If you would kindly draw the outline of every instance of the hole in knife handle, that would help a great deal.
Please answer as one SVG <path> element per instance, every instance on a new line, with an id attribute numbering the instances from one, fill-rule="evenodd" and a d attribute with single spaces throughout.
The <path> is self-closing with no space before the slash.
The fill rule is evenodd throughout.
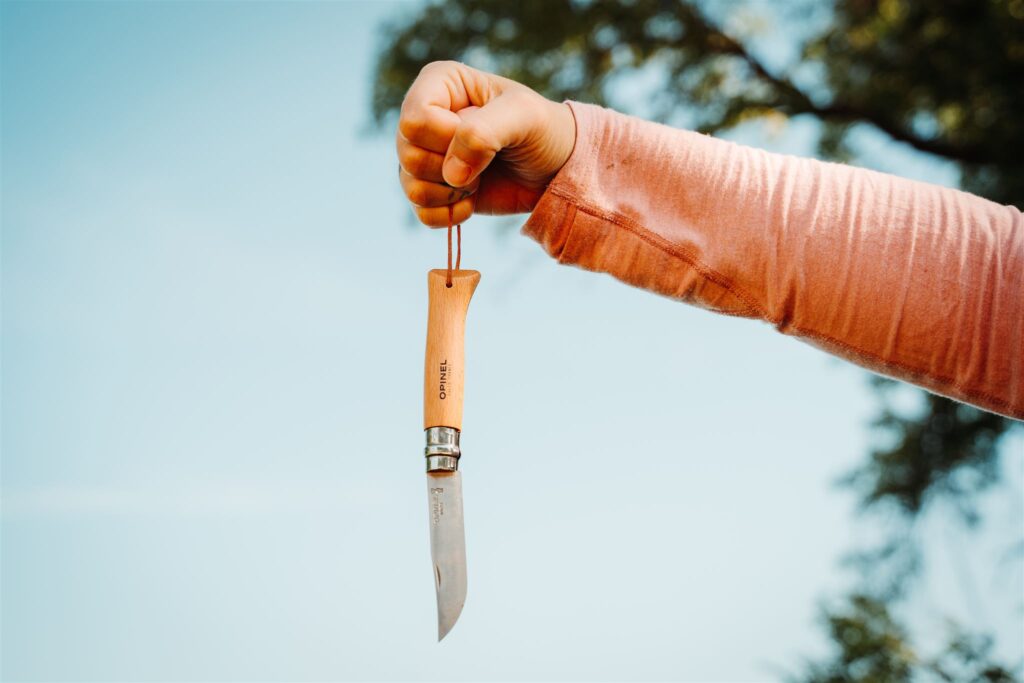
<path id="1" fill-rule="evenodd" d="M 435 563 L 434 567 L 436 587 L 439 591 L 441 586 L 441 575 L 439 567 Z"/>

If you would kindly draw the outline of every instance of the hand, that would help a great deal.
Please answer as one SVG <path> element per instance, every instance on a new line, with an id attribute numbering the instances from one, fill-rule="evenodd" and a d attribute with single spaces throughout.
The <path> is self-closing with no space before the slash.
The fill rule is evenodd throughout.
<path id="1" fill-rule="evenodd" d="M 431 63 L 424 67 L 406 94 L 401 110 L 396 141 L 402 186 L 420 221 L 431 227 L 447 227 L 449 219 L 448 206 L 453 205 L 454 222 L 462 223 L 474 213 L 505 214 L 531 212 L 551 179 L 569 158 L 575 142 L 576 124 L 568 105 L 552 102 L 520 83 L 451 61 Z"/>

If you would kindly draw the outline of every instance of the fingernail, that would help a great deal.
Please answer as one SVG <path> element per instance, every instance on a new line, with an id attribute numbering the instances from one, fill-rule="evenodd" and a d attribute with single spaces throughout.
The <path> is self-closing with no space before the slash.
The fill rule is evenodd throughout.
<path id="1" fill-rule="evenodd" d="M 471 167 L 461 160 L 453 156 L 445 161 L 443 169 L 443 176 L 448 184 L 456 186 L 461 186 L 467 181 L 471 172 Z"/>

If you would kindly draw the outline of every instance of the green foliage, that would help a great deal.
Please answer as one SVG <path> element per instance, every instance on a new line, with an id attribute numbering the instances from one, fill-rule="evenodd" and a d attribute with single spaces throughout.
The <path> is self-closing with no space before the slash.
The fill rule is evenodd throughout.
<path id="1" fill-rule="evenodd" d="M 991 639 L 954 630 L 940 653 L 932 658 L 923 657 L 912 644 L 906 631 L 894 618 L 887 603 L 865 594 L 853 594 L 842 608 L 825 612 L 823 620 L 833 645 L 833 652 L 825 661 L 809 664 L 796 680 L 806 683 L 923 683 L 956 681 L 963 683 L 1013 683 L 1019 680 L 1011 669 L 991 659 Z"/>
<path id="2" fill-rule="evenodd" d="M 909 644 L 907 634 L 893 619 L 885 603 L 858 593 L 850 597 L 846 609 L 825 613 L 824 619 L 831 641 L 837 645 L 830 661 L 810 665 L 801 679 L 810 683 L 896 683 L 911 680 L 917 658 Z"/>
<path id="3" fill-rule="evenodd" d="M 404 93 L 424 63 L 441 59 L 460 59 L 520 81 L 555 100 L 577 99 L 607 104 L 617 78 L 652 68 L 663 80 L 647 114 L 666 121 L 685 111 L 695 127 L 711 133 L 756 117 L 811 115 L 822 121 L 819 151 L 826 158 L 846 160 L 852 155 L 846 140 L 856 124 L 872 126 L 913 147 L 959 163 L 965 187 L 1024 208 L 1024 5 L 1024 0 L 836 0 L 827 28 L 804 41 L 800 60 L 785 73 L 773 73 L 742 41 L 726 33 L 705 16 L 699 3 L 656 0 L 448 0 L 430 5 L 421 13 L 387 29 L 374 81 L 373 114 L 381 122 L 399 107 Z M 901 417 L 884 406 L 876 425 L 896 436 L 893 447 L 877 451 L 848 481 L 863 493 L 863 503 L 893 502 L 909 514 L 916 514 L 935 493 L 963 500 L 994 480 L 998 439 L 1012 423 L 929 394 L 925 411 L 917 417 Z"/>
<path id="4" fill-rule="evenodd" d="M 908 514 L 919 514 L 930 499 L 938 496 L 957 502 L 968 521 L 976 521 L 976 513 L 970 505 L 972 497 L 998 480 L 998 445 L 1001 437 L 1013 427 L 1014 421 L 932 394 L 922 393 L 925 408 L 919 413 L 907 415 L 894 410 L 886 396 L 896 383 L 883 378 L 874 378 L 873 382 L 881 399 L 881 411 L 873 424 L 891 441 L 889 446 L 873 450 L 867 463 L 847 477 L 845 482 L 860 490 L 865 508 L 880 502 L 892 503 Z"/>
<path id="5" fill-rule="evenodd" d="M 804 42 L 801 59 L 782 74 L 771 70 L 743 42 L 708 20 L 697 2 L 589 0 L 451 0 L 433 4 L 412 19 L 389 28 L 377 68 L 372 111 L 379 121 L 399 106 L 406 88 L 423 64 L 437 59 L 460 59 L 509 76 L 556 100 L 571 98 L 605 104 L 617 77 L 653 66 L 665 80 L 652 105 L 653 117 L 666 120 L 685 108 L 697 129 L 713 132 L 762 115 L 813 115 L 826 124 L 821 150 L 823 156 L 842 156 L 842 142 L 854 123 L 871 125 L 897 140 L 961 164 L 964 186 L 996 200 L 1024 207 L 1024 129 L 1019 112 L 1024 111 L 1024 0 L 836 0 L 828 27 Z"/>
<path id="6" fill-rule="evenodd" d="M 821 123 L 818 151 L 823 158 L 847 161 L 853 156 L 850 133 L 866 125 L 920 151 L 958 164 L 964 189 L 1024 208 L 1024 0 L 834 0 L 828 24 L 800 40 L 799 57 L 785 69 L 772 68 L 757 55 L 755 36 L 728 34 L 702 11 L 714 0 L 445 0 L 387 28 L 375 72 L 373 114 L 379 123 L 390 119 L 422 65 L 435 60 L 456 59 L 512 78 L 555 100 L 574 99 L 609 105 L 624 77 L 660 78 L 642 113 L 649 118 L 685 124 L 706 132 L 721 131 L 753 118 L 811 116 Z M 894 410 L 886 398 L 892 382 L 875 379 L 881 407 L 873 427 L 889 441 L 871 453 L 867 463 L 845 479 L 860 495 L 863 507 L 896 509 L 904 531 L 936 500 L 952 501 L 973 522 L 975 496 L 998 478 L 999 441 L 1017 423 L 922 391 L 922 411 L 910 415 Z M 932 660 L 919 655 L 891 611 L 921 564 L 921 553 L 910 533 L 896 533 L 879 547 L 851 557 L 869 586 L 851 596 L 844 608 L 825 613 L 824 621 L 834 652 L 829 660 L 809 665 L 798 679 L 812 683 L 887 683 L 939 681 L 1006 683 L 1017 679 L 1011 670 L 991 662 L 989 640 L 956 632 Z M 792 0 L 774 5 L 775 11 L 796 16 L 810 11 L 812 6 Z M 640 114 L 630 102 L 615 102 L 617 108 Z"/>
<path id="7" fill-rule="evenodd" d="M 836 2 L 834 20 L 825 32 L 808 43 L 804 50 L 805 59 L 824 64 L 830 89 L 834 95 L 829 116 L 844 115 L 853 120 L 863 120 L 919 148 L 961 163 L 966 187 L 999 201 L 1024 207 L 1024 167 L 1020 158 L 1024 143 L 1024 128 L 1019 120 L 1024 104 L 1024 5 L 1020 0 L 944 0 L 940 2 L 901 0 L 855 1 Z"/>
<path id="8" fill-rule="evenodd" d="M 530 0 L 503 2 L 492 0 L 451 0 L 435 4 L 411 21 L 389 28 L 386 47 L 379 57 L 373 102 L 373 113 L 379 121 L 399 106 L 406 88 L 424 63 L 442 59 L 460 59 L 524 83 L 554 100 L 577 99 L 606 105 L 613 80 L 643 67 L 655 64 L 665 79 L 654 117 L 663 119 L 689 104 L 701 130 L 714 131 L 773 110 L 795 113 L 810 106 L 805 96 L 788 83 L 770 78 L 763 66 L 748 54 L 742 45 L 710 23 L 694 3 L 657 0 L 610 1 Z"/>

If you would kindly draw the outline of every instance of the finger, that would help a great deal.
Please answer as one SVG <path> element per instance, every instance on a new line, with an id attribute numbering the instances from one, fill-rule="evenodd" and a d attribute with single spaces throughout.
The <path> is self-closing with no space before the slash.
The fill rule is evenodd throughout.
<path id="1" fill-rule="evenodd" d="M 423 207 L 413 207 L 418 219 L 425 225 L 432 228 L 446 228 L 449 224 L 449 217 L 448 206 L 427 208 Z M 465 223 L 473 213 L 475 204 L 474 196 L 472 195 L 453 204 L 452 223 Z"/>
<path id="2" fill-rule="evenodd" d="M 424 181 L 413 177 L 403 170 L 400 174 L 400 178 L 403 190 L 409 201 L 417 207 L 428 208 L 446 206 L 461 200 L 473 194 L 477 189 L 475 184 L 464 188 L 453 188 L 443 184 Z"/>
<path id="3" fill-rule="evenodd" d="M 445 182 L 456 187 L 463 187 L 473 182 L 503 148 L 513 145 L 522 139 L 533 124 L 537 109 L 517 95 L 507 93 L 496 98 L 482 107 L 465 112 L 460 112 L 460 122 L 447 149 L 442 170 Z"/>
<path id="4" fill-rule="evenodd" d="M 418 146 L 444 153 L 459 122 L 458 116 L 453 113 L 471 106 L 481 105 L 498 96 L 503 89 L 504 79 L 490 75 L 454 61 L 438 61 L 425 65 L 407 92 L 402 104 L 399 122 L 399 131 L 408 141 Z"/>
<path id="5" fill-rule="evenodd" d="M 416 146 L 436 152 L 442 153 L 446 151 L 459 123 L 459 116 L 452 111 L 435 105 L 409 105 L 403 104 L 399 119 L 398 128 L 400 135 L 406 140 Z"/>
<path id="6" fill-rule="evenodd" d="M 403 109 L 408 106 L 414 108 L 436 106 L 452 112 L 474 104 L 481 104 L 486 95 L 490 90 L 487 75 L 458 62 L 452 61 L 436 61 L 425 65 L 421 70 L 407 92 L 403 102 Z"/>
<path id="7" fill-rule="evenodd" d="M 454 112 L 470 103 L 466 100 L 465 89 L 457 86 L 461 81 L 458 75 L 461 65 L 454 62 L 433 62 L 423 67 L 406 94 L 401 107 L 398 128 L 400 134 L 409 142 L 420 147 L 442 153 L 446 150 L 459 120 Z"/>
<path id="8" fill-rule="evenodd" d="M 439 183 L 443 183 L 442 168 L 444 155 L 412 144 L 399 135 L 396 144 L 401 168 L 416 178 Z"/>

